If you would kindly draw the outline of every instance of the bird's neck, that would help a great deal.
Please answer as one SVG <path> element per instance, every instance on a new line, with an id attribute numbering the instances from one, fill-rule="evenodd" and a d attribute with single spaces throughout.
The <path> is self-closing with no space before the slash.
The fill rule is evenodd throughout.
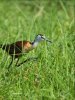
<path id="1" fill-rule="evenodd" d="M 33 45 L 33 48 L 36 48 L 37 47 L 39 42 L 38 41 L 34 41 L 32 45 Z"/>

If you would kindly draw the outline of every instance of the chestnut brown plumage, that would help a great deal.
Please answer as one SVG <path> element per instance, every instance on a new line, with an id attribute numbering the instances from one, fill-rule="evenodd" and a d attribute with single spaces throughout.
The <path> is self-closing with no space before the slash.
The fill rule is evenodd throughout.
<path id="1" fill-rule="evenodd" d="M 3 45 L 2 48 L 4 50 L 8 53 L 9 53 L 9 55 L 15 58 L 17 58 L 21 56 L 22 56 L 23 52 L 28 52 L 32 45 L 32 43 L 28 41 L 17 41 L 17 42 L 10 44 Z"/>

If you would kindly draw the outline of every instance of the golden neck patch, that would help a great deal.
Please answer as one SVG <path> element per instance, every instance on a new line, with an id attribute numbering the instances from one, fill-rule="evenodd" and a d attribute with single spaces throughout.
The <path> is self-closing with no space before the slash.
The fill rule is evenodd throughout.
<path id="1" fill-rule="evenodd" d="M 27 52 L 31 50 L 32 50 L 32 44 L 30 42 L 26 42 L 23 46 L 24 46 L 24 51 Z"/>

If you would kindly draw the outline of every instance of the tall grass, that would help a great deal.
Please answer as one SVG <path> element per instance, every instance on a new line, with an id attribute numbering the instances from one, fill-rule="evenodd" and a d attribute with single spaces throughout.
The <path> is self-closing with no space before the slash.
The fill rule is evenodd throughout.
<path id="1" fill-rule="evenodd" d="M 45 42 L 40 43 L 39 46 L 28 54 L 23 56 L 20 60 L 22 61 L 29 57 L 34 56 L 38 56 L 39 54 L 39 58 L 36 62 L 32 61 L 26 63 L 19 67 L 14 66 L 15 61 L 10 69 L 10 71 L 8 75 L 6 74 L 7 70 L 7 68 L 11 60 L 10 56 L 6 53 L 0 49 L 0 100 L 74 100 L 74 95 L 75 97 L 74 91 L 74 87 L 75 79 L 74 75 L 75 67 L 75 33 L 74 29 L 75 25 L 74 20 L 74 2 L 73 0 L 69 1 L 61 0 L 50 1 L 50 0 L 42 1 L 44 0 L 39 1 L 35 0 L 31 1 L 27 0 L 28 1 L 15 0 L 17 1 L 10 0 L 9 2 L 4 0 L 0 2 L 0 44 L 12 43 L 19 40 L 28 40 L 33 41 L 34 39 L 36 34 L 41 33 L 46 35 L 52 42 L 52 44 L 49 44 Z"/>

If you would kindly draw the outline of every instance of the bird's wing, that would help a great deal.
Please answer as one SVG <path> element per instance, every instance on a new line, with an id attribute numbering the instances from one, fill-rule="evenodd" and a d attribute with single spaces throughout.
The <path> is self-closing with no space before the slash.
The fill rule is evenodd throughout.
<path id="1" fill-rule="evenodd" d="M 7 44 L 2 46 L 2 49 L 9 53 L 10 55 L 15 53 L 15 54 L 23 52 L 22 51 L 22 47 L 16 44 L 17 43 L 13 43 L 11 44 Z"/>
<path id="2" fill-rule="evenodd" d="M 27 41 L 18 41 L 16 42 L 11 44 L 7 44 L 2 46 L 2 49 L 9 53 L 11 55 L 18 55 L 18 56 L 22 54 L 23 53 L 29 52 L 31 50 L 32 44 L 31 42 Z"/>
<path id="3" fill-rule="evenodd" d="M 33 44 L 29 41 L 24 41 L 26 40 L 22 41 L 19 41 L 15 43 L 16 48 L 15 46 L 16 49 L 20 49 L 22 53 L 23 52 L 27 52 L 31 49 L 32 45 Z"/>

